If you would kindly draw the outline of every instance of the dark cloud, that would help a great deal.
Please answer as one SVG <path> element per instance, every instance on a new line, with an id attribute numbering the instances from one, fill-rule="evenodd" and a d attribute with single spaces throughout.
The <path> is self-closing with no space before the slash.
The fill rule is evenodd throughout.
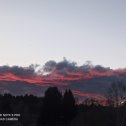
<path id="1" fill-rule="evenodd" d="M 11 66 L 6 66 L 8 65 L 2 66 L 0 66 L 0 73 L 10 73 L 8 72 L 15 74 L 15 75 L 24 76 L 30 76 L 39 74 L 44 75 L 44 73 L 52 74 L 56 72 L 56 73 L 60 74 L 67 75 L 67 72 L 80 72 L 82 74 L 88 73 L 86 74 L 90 73 L 93 69 L 94 70 L 100 73 L 101 72 L 106 72 L 112 70 L 108 67 L 104 67 L 100 65 L 95 65 L 97 66 L 91 65 L 93 64 L 89 61 L 87 61 L 87 62 L 83 64 L 85 65 L 78 66 L 76 62 L 70 61 L 65 58 L 62 61 L 58 62 L 57 62 L 53 60 L 51 60 L 45 63 L 46 64 L 42 67 L 39 67 L 41 66 L 36 64 L 34 65 L 32 64 L 28 67 Z"/>
<path id="2" fill-rule="evenodd" d="M 108 67 L 104 67 L 100 65 L 97 65 L 93 68 L 96 70 L 100 72 L 104 72 L 112 70 Z"/>
<path id="3" fill-rule="evenodd" d="M 79 69 L 80 72 L 89 73 L 90 70 L 93 69 L 94 66 L 93 66 L 91 61 L 87 61 L 83 64 L 85 65 L 80 66 Z"/>
<path id="4" fill-rule="evenodd" d="M 34 75 L 35 71 L 33 67 L 31 66 L 30 66 L 26 68 L 25 67 L 13 66 L 11 67 L 6 65 L 4 66 L 0 66 L 0 73 L 11 73 L 22 76 Z"/>
<path id="5" fill-rule="evenodd" d="M 59 73 L 74 72 L 78 70 L 78 66 L 77 66 L 76 62 L 72 62 L 68 61 L 65 57 L 64 60 L 60 61 L 61 62 L 56 62 L 52 60 L 49 61 L 45 63 L 44 68 L 43 66 L 43 71 L 46 72 L 52 72 L 57 71 Z"/>
<path id="6" fill-rule="evenodd" d="M 45 72 L 49 72 L 53 71 L 56 67 L 57 63 L 55 61 L 51 60 L 47 62 L 46 62 L 44 66 L 43 67 L 43 71 Z"/>
<path id="7" fill-rule="evenodd" d="M 78 69 L 76 62 L 71 62 L 65 59 L 64 60 L 58 63 L 57 62 L 56 69 L 62 72 L 71 71 L 72 72 L 73 71 L 77 71 Z"/>
<path id="8" fill-rule="evenodd" d="M 87 61 L 83 64 L 85 65 L 79 66 L 78 67 L 76 62 L 72 62 L 68 60 L 67 60 L 65 57 L 62 61 L 58 62 L 52 60 L 45 63 L 45 64 L 43 68 L 44 72 L 51 72 L 56 71 L 60 73 L 73 72 L 78 72 L 89 73 L 91 69 L 92 70 L 95 70 L 99 72 L 104 72 L 112 70 L 108 67 L 104 67 L 100 65 L 95 65 L 97 66 L 92 65 L 91 61 Z"/>

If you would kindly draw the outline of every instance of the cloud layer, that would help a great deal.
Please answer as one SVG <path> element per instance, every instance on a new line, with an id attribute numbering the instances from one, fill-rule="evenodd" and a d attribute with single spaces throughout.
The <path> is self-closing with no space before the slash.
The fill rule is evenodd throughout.
<path id="1" fill-rule="evenodd" d="M 78 66 L 76 62 L 71 62 L 65 59 L 63 61 L 59 62 L 58 62 L 51 60 L 45 63 L 45 65 L 36 71 L 38 65 L 31 65 L 27 67 L 11 66 L 0 66 L 0 81 L 4 80 L 7 81 L 23 81 L 28 83 L 35 84 L 43 86 L 51 85 L 50 86 L 58 85 L 58 86 L 62 85 L 66 85 L 71 84 L 71 81 L 95 78 L 98 77 L 105 76 L 122 75 L 126 75 L 126 69 L 123 69 L 113 70 L 108 67 L 104 67 L 100 65 L 93 66 L 90 62 L 86 62 L 84 65 L 80 66 Z"/>
<path id="2" fill-rule="evenodd" d="M 118 69 L 114 70 L 109 68 L 110 67 L 104 67 L 100 65 L 92 65 L 89 61 L 80 66 L 78 66 L 76 62 L 71 62 L 65 59 L 63 61 L 59 62 L 58 62 L 51 60 L 45 63 L 46 64 L 41 67 L 40 65 L 31 65 L 27 67 L 11 66 L 0 66 L 0 85 L 1 83 L 1 82 L 6 81 L 8 84 L 14 82 L 19 81 L 25 84 L 27 83 L 33 85 L 37 85 L 42 87 L 42 86 L 46 87 L 51 86 L 57 86 L 63 88 L 61 89 L 65 89 L 62 87 L 69 88 L 69 86 L 72 90 L 74 94 L 79 96 L 82 97 L 90 97 L 98 99 L 104 99 L 104 96 L 98 92 L 99 93 L 88 92 L 82 91 L 79 85 L 77 84 L 83 84 L 84 82 L 84 80 L 89 80 L 94 78 L 103 77 L 107 77 L 114 76 L 118 77 L 121 76 L 125 76 L 126 78 L 126 69 Z M 98 88 L 98 86 L 95 86 L 95 88 Z M 85 85 L 81 85 L 81 87 L 83 86 Z M 73 86 L 75 88 L 71 88 Z"/>

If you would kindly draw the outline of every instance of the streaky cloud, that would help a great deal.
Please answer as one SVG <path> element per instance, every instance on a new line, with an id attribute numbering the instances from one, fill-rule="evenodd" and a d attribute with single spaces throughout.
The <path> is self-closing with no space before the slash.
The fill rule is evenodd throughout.
<path id="1" fill-rule="evenodd" d="M 44 86 L 50 85 L 51 86 L 56 85 L 60 86 L 64 85 L 68 85 L 72 84 L 73 81 L 77 81 L 81 80 L 94 78 L 104 76 L 114 76 L 112 75 L 121 76 L 119 75 L 124 76 L 126 75 L 126 69 L 118 69 L 114 70 L 109 68 L 110 67 L 104 67 L 100 65 L 93 65 L 89 62 L 86 62 L 84 65 L 78 66 L 77 63 L 72 61 L 72 62 L 67 60 L 65 57 L 62 61 L 58 62 L 51 60 L 47 62 L 41 67 L 36 71 L 36 69 L 41 65 L 35 65 L 31 64 L 31 65 L 27 67 L 15 66 L 10 66 L 4 65 L 6 66 L 0 66 L 0 81 L 4 80 L 9 81 L 23 81 L 28 83 L 33 84 Z"/>

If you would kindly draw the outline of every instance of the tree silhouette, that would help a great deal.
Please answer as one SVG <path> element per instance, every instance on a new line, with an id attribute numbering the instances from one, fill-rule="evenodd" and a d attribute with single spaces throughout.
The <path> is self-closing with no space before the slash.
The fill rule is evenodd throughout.
<path id="1" fill-rule="evenodd" d="M 62 103 L 63 107 L 63 111 L 64 119 L 65 122 L 68 122 L 73 119 L 76 114 L 76 110 L 75 99 L 71 91 L 72 90 L 66 90 L 64 94 Z"/>
<path id="2" fill-rule="evenodd" d="M 38 125 L 36 126 L 43 126 L 47 125 L 50 126 L 54 126 L 58 123 L 60 123 L 61 111 L 61 104 L 62 96 L 60 92 L 58 91 L 57 87 L 50 87 L 50 89 L 49 87 L 45 93 L 45 95 L 42 108 L 40 116 L 38 121 Z"/>
<path id="3" fill-rule="evenodd" d="M 113 106 L 106 106 L 98 105 L 96 100 L 94 99 L 88 99 L 84 102 L 80 104 L 76 104 L 74 97 L 71 91 L 72 90 L 65 90 L 64 94 L 59 91 L 57 87 L 51 87 L 47 89 L 47 90 L 44 97 L 39 97 L 27 94 L 23 96 L 13 96 L 9 94 L 0 95 L 0 114 L 17 113 L 21 115 L 18 119 L 18 121 L 0 121 L 0 126 L 52 126 L 126 126 L 126 102 L 125 102 L 117 107 Z M 125 92 L 122 92 L 121 97 L 122 101 L 126 100 L 125 99 Z M 120 93 L 115 92 L 117 93 L 115 94 L 119 94 L 126 88 L 121 88 L 124 86 L 120 84 Z M 119 84 L 117 87 L 113 87 L 114 91 L 117 91 Z"/>
<path id="4" fill-rule="evenodd" d="M 110 88 L 108 90 L 106 99 L 107 97 L 108 101 L 108 104 L 112 106 L 116 107 L 120 106 L 124 101 L 125 103 L 126 97 L 126 87 L 124 83 L 119 81 L 118 82 L 114 82 L 112 83 Z"/>
<path id="5" fill-rule="evenodd" d="M 111 86 L 108 91 L 107 100 L 108 98 L 108 104 L 111 106 L 116 107 L 115 111 L 116 115 L 115 122 L 116 120 L 116 126 L 122 126 L 126 123 L 124 123 L 124 119 L 126 118 L 126 112 L 124 108 L 122 112 L 122 110 L 121 107 L 126 100 L 126 87 L 124 83 L 119 81 L 117 82 L 113 82 Z"/>
<path id="6" fill-rule="evenodd" d="M 49 126 L 53 126 L 58 125 L 58 126 L 62 125 L 66 125 L 73 119 L 76 114 L 76 109 L 75 100 L 73 95 L 71 91 L 72 90 L 66 90 L 63 96 L 62 95 L 59 91 L 57 87 L 50 87 L 50 89 L 49 87 L 45 93 L 45 97 L 44 97 L 42 109 L 40 115 L 37 126 L 44 126 L 48 125 Z"/>

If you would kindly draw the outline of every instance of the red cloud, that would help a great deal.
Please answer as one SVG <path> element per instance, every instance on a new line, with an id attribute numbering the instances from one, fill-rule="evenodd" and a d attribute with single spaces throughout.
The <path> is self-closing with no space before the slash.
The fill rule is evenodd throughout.
<path id="1" fill-rule="evenodd" d="M 66 86 L 73 83 L 73 81 L 77 81 L 99 77 L 106 76 L 126 76 L 126 69 L 122 69 L 114 70 L 108 68 L 100 67 L 102 66 L 88 67 L 83 66 L 79 67 L 74 65 L 76 64 L 73 63 L 71 64 L 67 61 L 65 61 L 57 64 L 54 62 L 48 63 L 46 67 L 48 74 L 46 75 L 35 72 L 35 68 L 33 67 L 29 67 L 25 68 L 16 66 L 11 67 L 7 66 L 1 66 L 0 69 L 0 81 L 8 81 L 8 83 L 11 81 L 20 81 L 25 82 L 31 84 L 42 86 Z M 101 94 L 97 94 L 81 92 L 76 90 L 73 90 L 73 92 L 76 96 L 77 95 L 84 97 L 90 97 L 98 99 L 106 99 Z"/>
<path id="2" fill-rule="evenodd" d="M 68 72 L 68 71 L 62 74 L 61 74 L 58 72 L 53 72 L 48 75 L 40 75 L 36 74 L 32 75 L 28 76 L 30 75 L 17 75 L 14 73 L 8 72 L 10 73 L 3 72 L 5 73 L 0 73 L 0 81 L 22 81 L 33 84 L 37 84 L 42 86 L 53 85 L 54 86 L 59 85 L 57 86 L 61 85 L 65 85 L 70 84 L 71 81 L 75 81 L 79 80 L 88 79 L 104 76 L 121 75 L 126 75 L 126 70 L 116 70 L 106 71 L 102 72 L 98 71 L 92 69 L 92 71 L 91 69 L 88 73 L 78 72 Z"/>

